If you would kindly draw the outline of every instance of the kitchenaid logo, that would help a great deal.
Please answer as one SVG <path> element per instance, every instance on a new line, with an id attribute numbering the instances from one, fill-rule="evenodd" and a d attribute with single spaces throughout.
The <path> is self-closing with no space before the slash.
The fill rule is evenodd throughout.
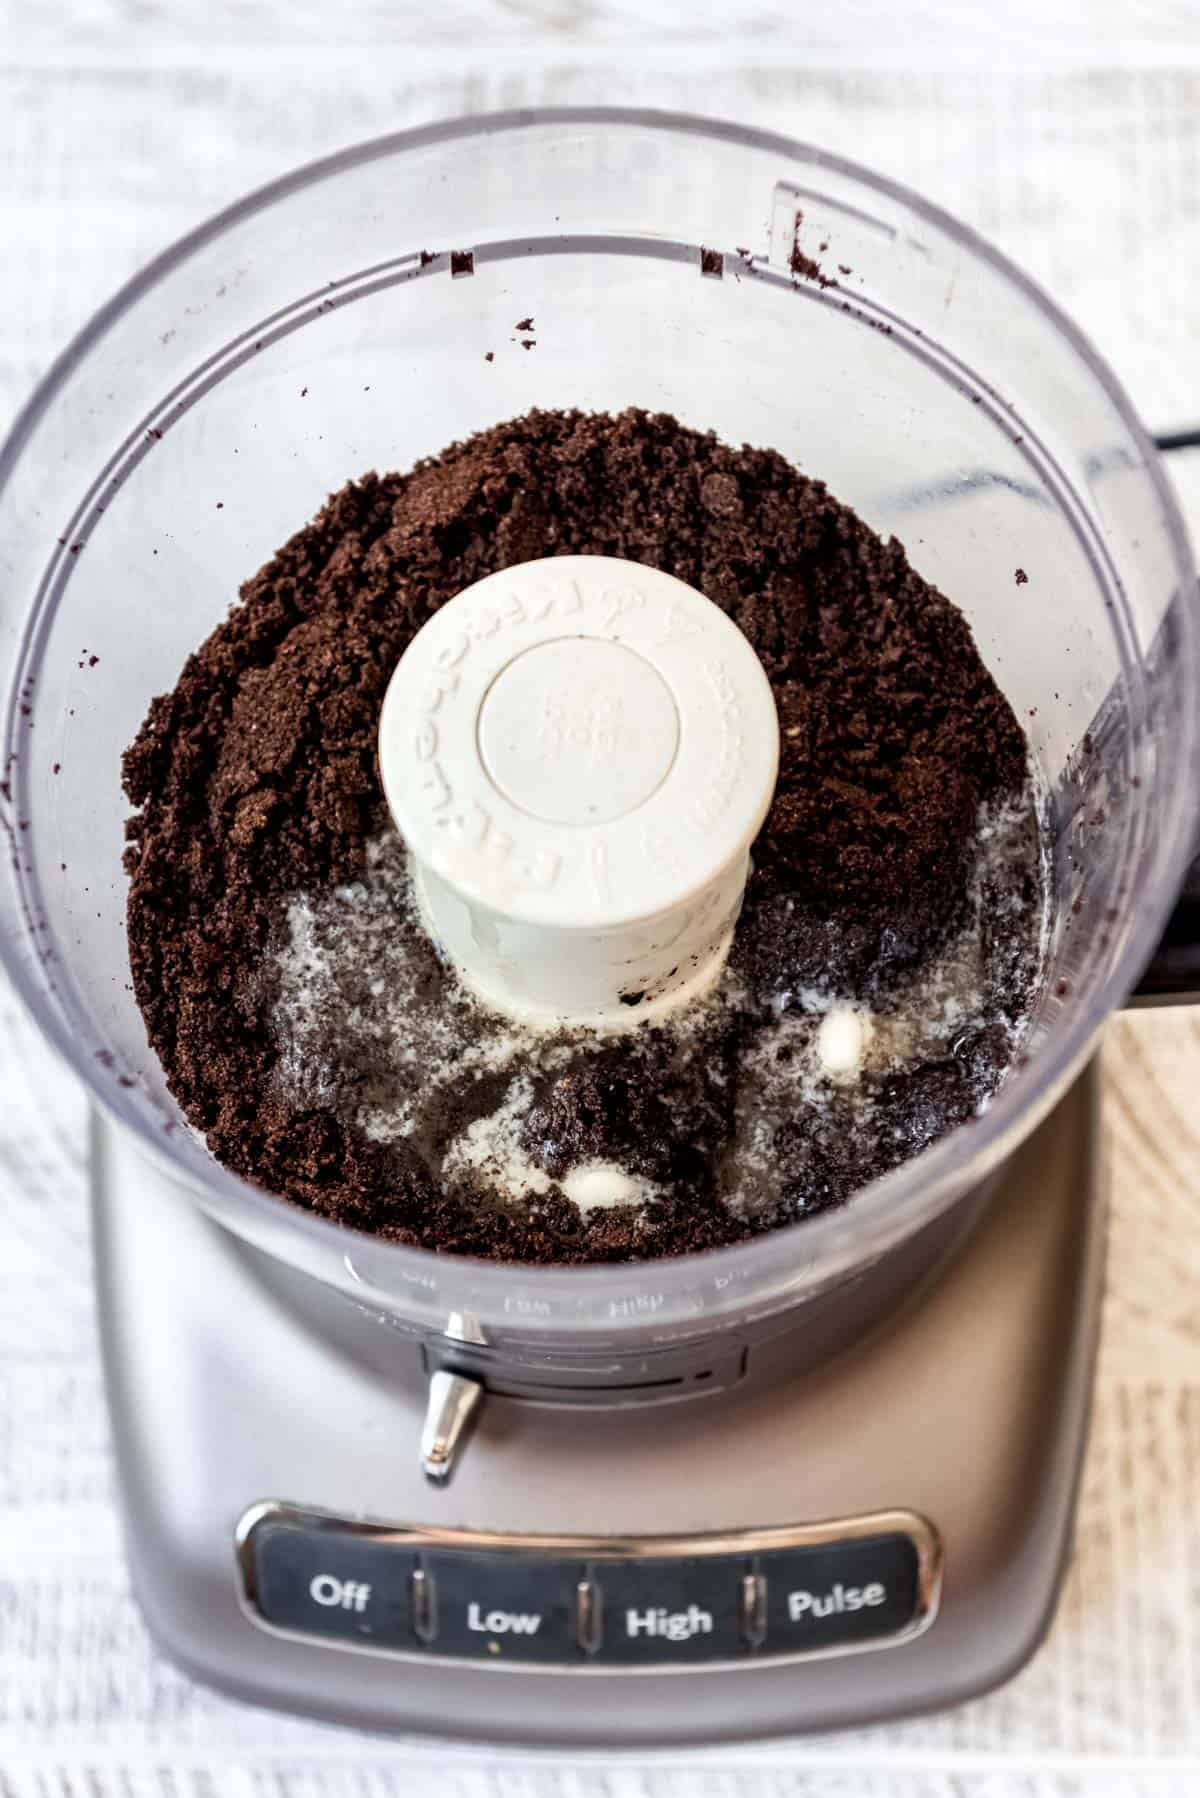
<path id="1" fill-rule="evenodd" d="M 438 716 L 459 691 L 461 678 L 458 667 L 472 646 L 466 634 L 459 634 L 455 639 L 439 648 L 433 657 L 433 669 L 417 700 L 416 720 L 411 745 L 417 770 L 416 779 L 418 790 L 432 811 L 439 812 L 450 804 L 453 796 L 451 786 L 439 756 L 440 738 Z"/>
<path id="2" fill-rule="evenodd" d="M 789 1620 L 794 1623 L 805 1623 L 882 1606 L 887 1602 L 886 1586 L 880 1582 L 873 1582 L 861 1587 L 844 1585 L 839 1581 L 828 1591 L 821 1595 L 805 1589 L 791 1591 L 788 1595 L 787 1606 Z"/>
<path id="3" fill-rule="evenodd" d="M 440 716 L 460 689 L 460 664 L 472 646 L 469 638 L 464 633 L 435 652 L 433 671 L 417 702 L 417 714 L 411 745 L 416 768 L 416 785 L 451 851 L 537 889 L 548 890 L 558 880 L 562 859 L 554 852 L 535 848 L 526 852 L 518 851 L 510 834 L 496 825 L 490 811 L 474 797 L 465 805 L 456 805 L 454 791 L 440 756 Z"/>

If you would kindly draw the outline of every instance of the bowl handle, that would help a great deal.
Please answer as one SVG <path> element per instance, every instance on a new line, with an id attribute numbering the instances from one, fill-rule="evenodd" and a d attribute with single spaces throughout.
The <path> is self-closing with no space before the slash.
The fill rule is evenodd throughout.
<path id="1" fill-rule="evenodd" d="M 1128 1003 L 1131 1007 L 1200 1003 L 1200 857 L 1199 853 L 1189 867 L 1178 901 L 1167 923 L 1161 939 Z"/>
<path id="2" fill-rule="evenodd" d="M 1179 898 L 1156 949 L 1128 1001 L 1129 1008 L 1200 1002 L 1200 846 L 1198 842 L 1196 856 L 1188 868 Z M 1154 443 L 1162 455 L 1200 450 L 1200 426 L 1155 435 Z"/>

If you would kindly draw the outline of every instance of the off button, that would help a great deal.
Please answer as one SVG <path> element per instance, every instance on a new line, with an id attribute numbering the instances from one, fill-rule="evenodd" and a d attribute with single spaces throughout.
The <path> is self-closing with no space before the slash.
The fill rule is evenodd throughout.
<path id="1" fill-rule="evenodd" d="M 391 1646 L 412 1646 L 411 1575 L 416 1563 L 416 1554 L 385 1541 L 372 1541 L 335 1529 L 264 1520 L 253 1532 L 251 1601 L 268 1625 L 305 1634 Z"/>

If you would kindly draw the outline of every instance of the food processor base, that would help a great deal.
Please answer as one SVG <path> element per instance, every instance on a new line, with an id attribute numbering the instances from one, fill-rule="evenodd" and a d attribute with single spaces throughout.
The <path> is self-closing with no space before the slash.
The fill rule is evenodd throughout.
<path id="1" fill-rule="evenodd" d="M 265 1259 L 218 1227 L 104 1121 L 93 1128 L 93 1193 L 103 1347 L 132 1579 L 149 1627 L 163 1650 L 189 1673 L 242 1699 L 365 1727 L 503 1742 L 621 1746 L 717 1741 L 851 1725 L 965 1700 L 1009 1678 L 1035 1650 L 1052 1616 L 1067 1549 L 1087 1419 L 1103 1272 L 1104 1203 L 1093 1067 L 1010 1161 L 976 1232 L 944 1271 L 855 1347 L 815 1370 L 797 1374 L 804 1325 L 748 1350 L 743 1377 L 703 1396 L 650 1404 L 548 1404 L 488 1395 L 450 1483 L 430 1485 L 418 1457 L 430 1382 L 422 1345 L 366 1312 L 331 1337 L 281 1291 Z M 345 1643 L 374 1588 L 319 1571 L 285 1600 L 308 1607 L 312 1623 L 279 1634 L 256 1613 L 244 1546 L 247 1518 L 269 1500 L 300 1509 L 320 1540 L 400 1556 L 410 1528 L 488 1547 L 498 1532 L 589 1542 L 594 1553 L 578 1602 L 613 1580 L 603 1541 L 618 1538 L 624 1577 L 636 1579 L 646 1539 L 699 1538 L 722 1551 L 707 1567 L 759 1566 L 751 1551 L 793 1528 L 832 1521 L 841 1546 L 879 1512 L 925 1520 L 941 1577 L 922 1622 L 884 1646 L 864 1641 L 780 1660 L 773 1635 L 737 1657 L 697 1660 L 681 1631 L 635 1679 L 576 1634 L 558 1641 L 552 1604 L 541 1661 L 444 1658 L 429 1618 L 403 1654 L 368 1636 Z M 691 1603 L 681 1614 L 718 1632 L 726 1619 Z M 510 1612 L 485 1616 L 493 1635 L 513 1623 Z M 755 1576 L 738 1577 L 753 1613 Z M 497 1561 L 469 1563 L 486 1582 Z M 475 1645 L 499 1656 L 504 1638 Z"/>

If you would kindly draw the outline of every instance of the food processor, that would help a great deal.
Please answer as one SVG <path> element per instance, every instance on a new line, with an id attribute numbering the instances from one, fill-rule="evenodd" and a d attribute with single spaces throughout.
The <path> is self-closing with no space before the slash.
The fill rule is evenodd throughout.
<path id="1" fill-rule="evenodd" d="M 1085 1433 L 1105 1253 L 1094 1052 L 1105 1018 L 1135 990 L 1166 999 L 1197 985 L 1195 906 L 1172 913 L 1194 845 L 1200 711 L 1200 610 L 1190 546 L 1155 450 L 1110 371 L 1047 297 L 967 229 L 886 179 L 777 135 L 687 117 L 604 108 L 479 116 L 372 141 L 284 178 L 204 225 L 137 275 L 62 355 L 19 419 L 0 458 L 4 964 L 32 1015 L 89 1089 L 98 1305 L 130 1569 L 148 1625 L 166 1653 L 198 1677 L 252 1701 L 364 1726 L 549 1744 L 659 1745 L 845 1725 L 966 1699 L 1010 1675 L 1033 1651 L 1053 1614 Z M 168 1094 L 132 995 L 124 931 L 122 751 L 251 573 L 353 474 L 398 468 L 533 405 L 616 411 L 633 404 L 778 452 L 825 482 L 967 614 L 982 656 L 1025 727 L 1044 794 L 1052 892 L 1044 980 L 1022 1057 L 982 1115 L 835 1210 L 728 1249 L 639 1263 L 571 1268 L 508 1266 L 428 1253 L 352 1232 L 241 1182 L 211 1158 Z"/>

